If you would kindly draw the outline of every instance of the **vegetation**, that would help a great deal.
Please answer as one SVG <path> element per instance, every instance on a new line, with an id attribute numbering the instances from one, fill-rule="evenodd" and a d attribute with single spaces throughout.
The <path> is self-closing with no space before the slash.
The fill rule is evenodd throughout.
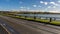
<path id="1" fill-rule="evenodd" d="M 60 21 L 51 21 L 53 22 L 49 22 L 52 24 L 60 25 Z"/>

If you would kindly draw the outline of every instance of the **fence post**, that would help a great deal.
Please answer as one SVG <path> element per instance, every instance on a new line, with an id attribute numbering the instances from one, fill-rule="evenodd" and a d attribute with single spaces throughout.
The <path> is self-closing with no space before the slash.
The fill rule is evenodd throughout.
<path id="1" fill-rule="evenodd" d="M 36 16 L 34 16 L 34 21 L 36 18 Z"/>
<path id="2" fill-rule="evenodd" d="M 52 22 L 52 18 L 51 17 L 49 22 Z"/>
<path id="3" fill-rule="evenodd" d="M 25 20 L 27 17 L 28 16 L 25 16 Z"/>
<path id="4" fill-rule="evenodd" d="M 22 15 L 18 16 L 21 17 L 21 16 Z"/>
<path id="5" fill-rule="evenodd" d="M 21 14 L 19 17 L 21 18 Z"/>

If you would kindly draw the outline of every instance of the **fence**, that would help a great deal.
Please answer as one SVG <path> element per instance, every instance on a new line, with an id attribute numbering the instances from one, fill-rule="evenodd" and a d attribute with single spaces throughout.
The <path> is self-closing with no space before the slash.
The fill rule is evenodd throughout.
<path id="1" fill-rule="evenodd" d="M 60 18 L 56 17 L 52 17 L 42 16 L 36 16 L 26 15 L 22 14 L 24 15 L 16 15 L 14 16 L 25 17 L 25 19 L 28 18 L 34 18 L 34 20 L 38 18 L 41 19 L 48 19 L 50 23 L 51 22 L 54 21 L 58 18 L 59 20 Z"/>

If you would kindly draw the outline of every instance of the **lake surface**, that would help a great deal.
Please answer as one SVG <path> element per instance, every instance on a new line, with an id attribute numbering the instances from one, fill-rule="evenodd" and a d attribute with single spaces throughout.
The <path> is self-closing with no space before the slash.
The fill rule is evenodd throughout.
<path id="1" fill-rule="evenodd" d="M 55 18 L 60 20 L 60 14 L 19 14 L 17 15 L 25 16 L 29 16 L 33 17 L 36 16 L 37 18 L 41 17 L 45 18 L 46 17 L 51 18 Z"/>

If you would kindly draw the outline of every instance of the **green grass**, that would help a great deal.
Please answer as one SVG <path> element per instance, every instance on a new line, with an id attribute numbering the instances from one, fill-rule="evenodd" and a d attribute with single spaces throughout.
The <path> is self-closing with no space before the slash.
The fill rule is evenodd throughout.
<path id="1" fill-rule="evenodd" d="M 28 20 L 34 20 L 34 18 L 25 18 Z"/>
<path id="2" fill-rule="evenodd" d="M 20 18 L 19 16 L 15 16 L 15 17 Z"/>
<path id="3" fill-rule="evenodd" d="M 21 18 L 25 19 L 26 18 L 22 16 L 19 18 Z"/>
<path id="4" fill-rule="evenodd" d="M 30 18 L 25 18 L 28 20 L 32 20 L 44 22 L 49 22 L 49 20 L 44 19 L 40 19 L 36 18 L 38 19 Z"/>
<path id="5" fill-rule="evenodd" d="M 37 17 L 36 21 L 47 22 L 49 22 L 49 20 L 43 19 L 38 19 Z"/>
<path id="6" fill-rule="evenodd" d="M 60 21 L 51 21 L 53 22 L 49 22 L 52 24 L 60 25 Z"/>
<path id="7" fill-rule="evenodd" d="M 25 19 L 25 17 L 21 16 L 22 17 L 18 16 L 14 16 L 17 18 L 21 18 Z"/>

